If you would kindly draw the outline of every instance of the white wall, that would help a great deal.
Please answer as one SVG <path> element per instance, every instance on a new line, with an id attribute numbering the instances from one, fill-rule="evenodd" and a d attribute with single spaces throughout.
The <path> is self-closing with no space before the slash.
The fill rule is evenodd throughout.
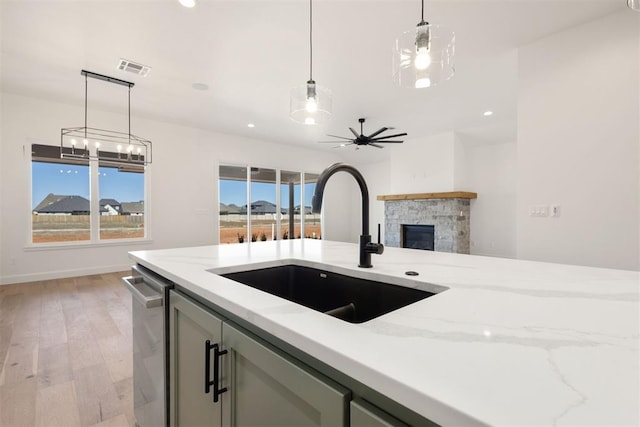
<path id="1" fill-rule="evenodd" d="M 478 193 L 478 199 L 471 201 L 471 216 L 470 221 L 471 233 L 471 254 L 516 258 L 516 190 L 517 168 L 517 146 L 515 142 L 507 143 L 489 145 L 485 144 L 478 145 L 468 144 L 460 168 L 465 170 L 464 187 Z"/>
<path id="2" fill-rule="evenodd" d="M 358 242 L 359 232 L 357 228 L 352 228 L 352 219 L 359 215 L 360 210 L 359 205 L 356 211 L 352 211 L 352 200 L 358 187 L 355 181 L 350 175 L 341 172 L 332 176 L 327 183 L 325 188 L 323 205 L 322 210 L 322 231 L 323 239 L 328 240 L 340 241 L 354 243 Z M 325 166 L 329 166 L 328 162 Z"/>
<path id="3" fill-rule="evenodd" d="M 147 168 L 148 179 L 149 235 L 152 241 L 148 243 L 64 247 L 53 249 L 30 249 L 29 225 L 31 208 L 30 181 L 30 144 L 35 141 L 59 145 L 60 128 L 80 125 L 83 118 L 83 105 L 74 106 L 4 93 L 2 97 L 2 131 L 0 167 L 1 226 L 2 232 L 0 270 L 0 283 L 10 283 L 103 272 L 125 270 L 129 264 L 127 252 L 133 250 L 199 245 L 217 243 L 217 184 L 219 163 L 234 163 L 243 162 L 254 165 L 318 172 L 339 159 L 331 153 L 297 148 L 132 117 L 132 132 L 153 141 L 153 164 Z M 349 196 L 339 191 L 326 193 L 324 212 L 327 218 L 350 217 Z M 98 127 L 117 129 L 126 121 L 126 116 L 96 111 L 91 115 L 91 123 Z M 348 234 L 339 223 L 327 226 L 326 237 L 338 240 Z"/>
<path id="4" fill-rule="evenodd" d="M 376 196 L 384 194 L 415 193 L 450 191 L 470 191 L 478 193 L 478 199 L 471 201 L 471 254 L 516 258 L 516 239 L 515 220 L 516 146 L 515 142 L 489 145 L 486 141 L 479 143 L 468 136 L 463 139 L 451 133 L 446 133 L 415 140 L 406 141 L 402 146 L 393 147 L 389 162 L 363 163 L 354 163 L 365 177 L 371 194 L 371 233 L 375 237 L 377 223 L 384 224 L 384 202 L 374 200 Z M 359 198 L 352 202 L 352 212 L 359 212 Z M 358 222 L 351 227 L 359 227 L 359 217 Z"/>
<path id="5" fill-rule="evenodd" d="M 381 226 L 381 242 L 385 241 L 384 234 L 384 202 L 376 200 L 377 196 L 382 195 L 391 194 L 391 182 L 389 178 L 390 170 L 390 161 L 378 161 L 372 163 L 354 162 L 354 166 L 359 170 L 365 179 L 369 192 L 369 210 L 370 234 L 372 237 L 372 241 L 377 241 L 378 234 L 377 229 L 379 223 Z M 356 189 L 352 201 L 352 229 L 356 231 L 359 235 L 361 231 L 361 199 L 359 191 Z"/>
<path id="6" fill-rule="evenodd" d="M 460 146 L 456 141 L 454 133 L 449 132 L 422 138 L 408 139 L 401 145 L 394 147 L 390 154 L 390 194 L 407 193 L 442 192 L 460 190 L 460 188 L 455 188 L 457 175 L 455 173 L 455 162 L 459 157 Z"/>
<path id="7" fill-rule="evenodd" d="M 638 124 L 640 116 L 638 80 L 640 55 L 638 49 L 640 25 L 640 15 L 625 11 L 558 33 L 521 48 L 519 54 L 517 224 L 518 241 L 517 248 L 518 258 L 626 269 L 639 269 L 639 190 L 638 183 L 640 134 Z M 529 206 L 538 204 L 561 204 L 561 216 L 557 218 L 535 218 L 528 215 Z"/>

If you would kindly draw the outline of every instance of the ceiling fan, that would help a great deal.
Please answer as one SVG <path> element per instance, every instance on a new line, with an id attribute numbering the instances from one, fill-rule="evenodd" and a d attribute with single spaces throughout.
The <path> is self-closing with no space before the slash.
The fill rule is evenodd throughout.
<path id="1" fill-rule="evenodd" d="M 378 148 L 384 148 L 380 143 L 403 143 L 403 140 L 390 140 L 389 138 L 401 137 L 407 135 L 407 133 L 401 133 L 389 135 L 380 135 L 383 133 L 394 128 L 384 127 L 369 135 L 364 135 L 363 129 L 363 125 L 365 121 L 365 118 L 359 118 L 358 121 L 360 124 L 360 135 L 352 128 L 348 128 L 356 138 L 345 137 L 334 135 L 328 135 L 328 136 L 341 139 L 349 142 L 343 143 L 335 147 L 344 147 L 350 145 L 356 145 L 356 149 L 359 149 L 359 146 L 372 146 Z M 336 143 L 336 141 L 318 141 L 321 143 Z"/>

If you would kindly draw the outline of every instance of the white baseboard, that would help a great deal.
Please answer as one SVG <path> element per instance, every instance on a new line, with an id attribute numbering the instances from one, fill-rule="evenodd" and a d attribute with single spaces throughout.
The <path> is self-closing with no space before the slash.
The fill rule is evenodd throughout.
<path id="1" fill-rule="evenodd" d="M 108 273 L 129 271 L 133 262 L 128 264 L 105 266 L 100 266 L 77 269 L 53 271 L 38 273 L 20 274 L 0 277 L 0 285 L 4 285 L 31 282 L 37 281 L 57 279 Z"/>

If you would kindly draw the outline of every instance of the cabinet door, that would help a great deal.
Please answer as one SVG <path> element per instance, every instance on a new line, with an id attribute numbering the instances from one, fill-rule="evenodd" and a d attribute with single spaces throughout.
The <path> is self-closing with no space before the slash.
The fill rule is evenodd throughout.
<path id="1" fill-rule="evenodd" d="M 392 417 L 374 406 L 363 401 L 352 401 L 350 405 L 350 427 L 406 427 L 406 424 L 403 423 Z"/>
<path id="2" fill-rule="evenodd" d="M 345 426 L 348 401 L 350 397 L 350 392 L 318 374 L 302 368 L 290 359 L 257 341 L 225 322 L 223 330 L 225 348 L 229 353 L 224 356 L 226 372 L 225 379 L 229 395 L 223 402 L 223 424 L 231 426 Z"/>
<path id="3" fill-rule="evenodd" d="M 206 348 L 207 339 L 212 344 L 220 344 L 222 335 L 222 321 L 209 312 L 182 296 L 172 291 L 170 295 L 170 400 L 171 404 L 169 414 L 171 426 L 188 427 L 221 426 L 221 401 L 213 403 L 213 392 L 205 393 L 206 371 L 205 360 L 209 359 L 209 374 L 213 377 L 214 358 L 212 350 Z"/>

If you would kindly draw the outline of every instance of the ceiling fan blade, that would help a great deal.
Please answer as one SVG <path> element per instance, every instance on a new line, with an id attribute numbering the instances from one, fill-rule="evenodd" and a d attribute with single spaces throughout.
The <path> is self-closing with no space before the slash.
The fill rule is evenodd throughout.
<path id="1" fill-rule="evenodd" d="M 375 143 L 369 143 L 368 145 L 378 148 L 384 148 L 384 147 Z"/>
<path id="2" fill-rule="evenodd" d="M 389 129 L 386 127 L 384 127 L 382 128 L 368 136 L 368 138 L 372 138 Z"/>
<path id="3" fill-rule="evenodd" d="M 376 140 L 375 143 L 403 143 L 403 141 L 397 140 Z"/>
<path id="4" fill-rule="evenodd" d="M 373 140 L 378 140 L 383 139 L 396 137 L 401 136 L 405 136 L 408 134 L 406 133 L 400 133 L 398 134 L 388 135 L 379 137 L 377 138 L 373 138 Z"/>
<path id="5" fill-rule="evenodd" d="M 349 129 L 355 136 L 357 138 L 360 136 L 354 129 L 350 127 Z"/>
<path id="6" fill-rule="evenodd" d="M 340 141 L 334 141 L 336 140 L 331 141 L 327 140 L 328 141 L 317 141 L 317 143 L 329 143 L 333 144 L 340 143 Z"/>
<path id="7" fill-rule="evenodd" d="M 351 141 L 354 138 L 351 138 L 340 136 L 335 135 L 327 134 L 327 136 L 337 138 Z"/>

